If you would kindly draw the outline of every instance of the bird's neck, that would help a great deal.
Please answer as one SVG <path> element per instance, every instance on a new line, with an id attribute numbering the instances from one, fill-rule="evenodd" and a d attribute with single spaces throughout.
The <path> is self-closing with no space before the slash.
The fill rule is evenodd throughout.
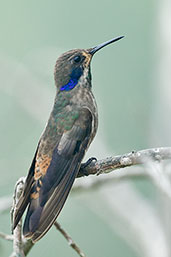
<path id="1" fill-rule="evenodd" d="M 86 68 L 81 76 L 78 81 L 77 85 L 73 88 L 70 90 L 62 91 L 58 90 L 56 95 L 53 109 L 53 113 L 59 112 L 66 108 L 66 106 L 68 110 L 68 106 L 75 106 L 79 107 L 80 106 L 85 105 L 87 100 L 92 97 L 91 87 L 92 89 L 91 81 L 91 77 L 90 68 Z"/>

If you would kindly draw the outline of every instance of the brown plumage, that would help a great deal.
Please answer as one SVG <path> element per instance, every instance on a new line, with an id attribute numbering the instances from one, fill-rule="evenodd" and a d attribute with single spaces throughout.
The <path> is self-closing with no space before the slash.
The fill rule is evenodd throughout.
<path id="1" fill-rule="evenodd" d="M 31 238 L 33 242 L 39 240 L 48 230 L 52 225 L 59 214 L 63 206 L 70 191 L 74 181 L 79 171 L 81 163 L 86 151 L 93 139 L 97 130 L 98 120 L 97 109 L 94 97 L 91 90 L 91 83 L 90 64 L 93 54 L 106 45 L 121 38 L 117 38 L 97 47 L 86 50 L 80 49 L 72 50 L 64 54 L 57 60 L 54 74 L 57 91 L 53 109 L 44 132 L 41 137 L 32 163 L 26 180 L 24 190 L 17 205 L 17 210 L 14 219 L 13 229 L 15 229 L 26 208 L 28 207 L 23 229 L 23 233 L 25 237 Z"/>

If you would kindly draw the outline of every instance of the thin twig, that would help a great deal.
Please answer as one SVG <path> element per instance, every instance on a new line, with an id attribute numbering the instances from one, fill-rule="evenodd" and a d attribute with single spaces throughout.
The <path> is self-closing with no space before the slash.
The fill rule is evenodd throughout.
<path id="1" fill-rule="evenodd" d="M 61 232 L 61 233 L 65 238 L 68 242 L 69 245 L 77 252 L 80 257 L 86 257 L 85 255 L 76 244 L 73 240 L 61 226 L 58 222 L 55 221 L 54 226 L 55 224 L 56 229 Z"/>
<path id="2" fill-rule="evenodd" d="M 2 232 L 0 232 L 0 238 L 2 238 L 9 241 L 13 241 L 14 238 L 13 235 L 9 235 Z"/>
<path id="3" fill-rule="evenodd" d="M 169 159 L 171 159 L 171 147 L 160 147 L 162 148 L 157 148 L 147 149 L 139 151 L 133 151 L 129 153 L 112 157 L 109 157 L 105 159 L 94 161 L 93 161 L 85 168 L 81 169 L 78 175 L 78 177 L 84 176 L 86 173 L 87 177 L 89 175 L 98 175 L 104 173 L 108 173 L 117 169 L 123 168 L 136 165 L 143 164 L 148 160 L 154 160 L 159 161 Z"/>
<path id="4" fill-rule="evenodd" d="M 14 233 L 13 248 L 13 252 L 10 257 L 25 257 L 25 255 L 23 249 L 22 232 L 22 221 L 21 219 L 13 232 Z M 12 222 L 13 220 L 13 215 L 15 215 L 16 210 L 16 206 L 19 199 L 22 193 L 24 185 L 25 178 L 21 177 L 17 182 L 15 186 L 15 188 L 13 200 L 13 206 L 11 212 Z"/>

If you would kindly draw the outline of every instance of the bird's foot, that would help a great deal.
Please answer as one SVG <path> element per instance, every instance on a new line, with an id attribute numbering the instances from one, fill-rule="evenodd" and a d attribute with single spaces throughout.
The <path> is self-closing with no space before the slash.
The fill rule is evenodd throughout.
<path id="1" fill-rule="evenodd" d="M 86 176 L 90 175 L 89 174 L 87 170 L 86 171 L 87 166 L 88 166 L 93 162 L 98 160 L 94 157 L 89 158 L 85 163 L 82 163 L 77 177 Z"/>

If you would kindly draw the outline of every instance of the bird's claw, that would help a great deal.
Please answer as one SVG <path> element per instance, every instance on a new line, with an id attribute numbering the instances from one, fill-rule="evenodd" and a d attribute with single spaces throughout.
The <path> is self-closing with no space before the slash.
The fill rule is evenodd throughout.
<path id="1" fill-rule="evenodd" d="M 93 157 L 92 157 L 90 158 L 84 163 L 82 163 L 78 174 L 78 177 L 84 176 L 88 176 L 89 174 L 86 169 L 88 165 L 89 166 L 92 162 L 97 161 L 97 158 Z"/>

